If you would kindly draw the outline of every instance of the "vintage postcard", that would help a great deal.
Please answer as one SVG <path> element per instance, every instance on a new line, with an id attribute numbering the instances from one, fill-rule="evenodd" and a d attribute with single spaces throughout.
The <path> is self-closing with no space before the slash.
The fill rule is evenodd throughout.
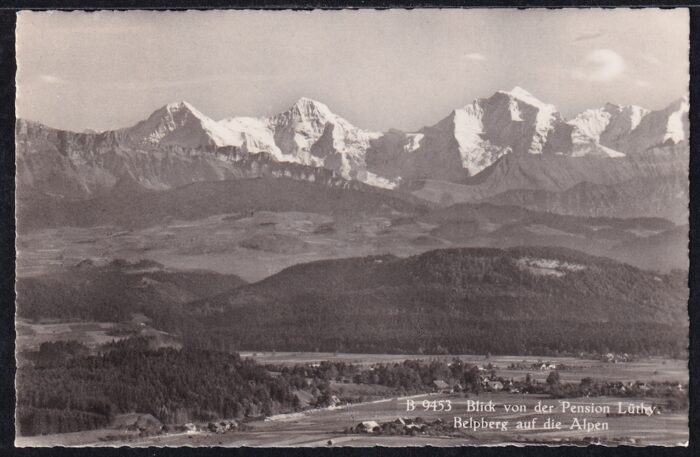
<path id="1" fill-rule="evenodd" d="M 412 10 L 21 12 L 17 14 L 16 182 L 17 248 L 16 311 L 16 446 L 229 446 L 276 447 L 554 445 L 688 446 L 689 10 L 642 9 L 420 9 Z"/>

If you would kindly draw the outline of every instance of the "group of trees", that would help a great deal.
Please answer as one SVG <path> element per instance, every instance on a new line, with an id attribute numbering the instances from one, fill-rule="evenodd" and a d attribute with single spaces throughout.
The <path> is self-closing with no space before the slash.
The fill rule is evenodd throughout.
<path id="1" fill-rule="evenodd" d="M 409 360 L 393 363 L 380 363 L 367 367 L 341 362 L 323 361 L 318 366 L 296 365 L 292 367 L 269 367 L 274 370 L 278 370 L 290 385 L 301 389 L 308 384 L 306 380 L 310 379 L 313 386 L 323 390 L 325 385 L 331 381 L 341 382 L 345 381 L 362 384 L 387 386 L 405 392 L 424 392 L 432 389 L 434 380 L 443 380 L 452 385 L 459 383 L 465 391 L 479 392 L 481 388 L 481 378 L 479 368 L 475 365 L 465 363 L 456 357 L 449 363 L 437 359 L 428 361 L 420 360 Z"/>
<path id="2" fill-rule="evenodd" d="M 370 313 L 361 319 L 358 312 L 352 311 L 353 316 L 343 317 L 342 304 L 333 310 L 307 302 L 289 307 L 290 315 L 282 311 L 276 320 L 263 319 L 264 305 L 259 311 L 245 310 L 255 323 L 247 326 L 233 320 L 233 316 L 218 316 L 206 324 L 210 341 L 228 342 L 222 346 L 234 351 L 244 347 L 271 352 L 283 348 L 299 351 L 331 351 L 353 353 L 364 353 L 457 355 L 486 353 L 515 355 L 576 356 L 581 353 L 602 354 L 613 351 L 641 355 L 662 355 L 678 358 L 685 356 L 687 343 L 687 327 L 650 322 L 641 323 L 623 322 L 574 322 L 556 320 L 557 313 L 552 313 L 550 320 L 528 320 L 476 321 L 450 313 L 444 314 L 437 310 L 431 315 L 408 311 L 402 314 L 390 315 L 390 308 Z M 339 315 L 330 325 L 318 321 L 317 316 L 329 317 L 329 313 Z M 483 303 L 483 307 L 492 306 L 497 309 L 502 303 L 495 299 Z M 295 331 L 284 331 L 281 322 Z M 255 317 L 260 312 L 260 320 Z"/>
<path id="3" fill-rule="evenodd" d="M 117 414 L 127 412 L 149 413 L 165 423 L 180 423 L 218 418 L 239 418 L 272 414 L 278 411 L 288 411 L 299 405 L 293 387 L 282 377 L 272 377 L 266 369 L 252 361 L 233 354 L 186 348 L 179 350 L 168 348 L 149 350 L 147 341 L 141 338 L 115 343 L 112 348 L 97 355 L 79 355 L 56 363 L 20 367 L 17 374 L 17 409 L 19 432 L 24 435 L 54 433 L 81 430 L 104 426 Z"/>

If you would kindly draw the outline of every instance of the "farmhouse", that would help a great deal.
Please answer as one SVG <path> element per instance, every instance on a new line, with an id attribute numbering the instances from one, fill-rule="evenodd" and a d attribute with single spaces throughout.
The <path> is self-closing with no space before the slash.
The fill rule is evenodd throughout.
<path id="1" fill-rule="evenodd" d="M 224 420 L 217 422 L 209 422 L 208 426 L 208 430 L 212 432 L 219 433 L 224 433 L 228 431 L 234 430 L 238 428 L 238 423 L 234 420 Z"/>
<path id="2" fill-rule="evenodd" d="M 485 384 L 486 389 L 492 391 L 499 391 L 503 390 L 504 386 L 502 382 L 498 381 L 488 380 Z"/>
<path id="3" fill-rule="evenodd" d="M 356 431 L 362 433 L 370 433 L 374 431 L 375 429 L 379 429 L 380 427 L 377 421 L 363 421 L 356 426 Z"/>
<path id="4" fill-rule="evenodd" d="M 150 414 L 144 413 L 127 413 L 116 416 L 112 424 L 113 429 L 114 428 L 140 432 L 142 435 L 146 435 L 160 433 L 164 427 L 160 421 Z"/>
<path id="5" fill-rule="evenodd" d="M 433 389 L 435 392 L 444 393 L 452 393 L 453 391 L 449 384 L 442 380 L 434 380 L 433 383 Z"/>

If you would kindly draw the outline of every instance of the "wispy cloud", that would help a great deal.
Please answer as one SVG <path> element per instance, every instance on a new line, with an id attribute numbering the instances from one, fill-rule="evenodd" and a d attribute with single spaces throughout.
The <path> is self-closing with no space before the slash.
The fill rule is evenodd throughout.
<path id="1" fill-rule="evenodd" d="M 635 86 L 644 88 L 651 87 L 651 83 L 648 81 L 639 79 L 634 81 Z"/>
<path id="2" fill-rule="evenodd" d="M 581 65 L 573 69 L 571 75 L 574 79 L 594 82 L 607 83 L 621 78 L 624 74 L 626 67 L 625 61 L 619 54 L 612 50 L 608 49 L 598 49 L 591 52 L 583 58 Z"/>
<path id="3" fill-rule="evenodd" d="M 48 74 L 41 74 L 40 76 L 39 74 L 39 79 L 43 82 L 47 84 L 59 84 L 64 82 L 64 80 L 56 76 Z"/>
<path id="4" fill-rule="evenodd" d="M 603 32 L 596 30 L 590 30 L 592 31 L 585 32 L 580 34 L 574 38 L 574 42 L 578 42 L 590 40 L 603 36 L 604 34 Z"/>
<path id="5" fill-rule="evenodd" d="M 468 53 L 463 56 L 465 59 L 477 61 L 484 61 L 487 59 L 486 58 L 483 54 L 479 53 Z"/>

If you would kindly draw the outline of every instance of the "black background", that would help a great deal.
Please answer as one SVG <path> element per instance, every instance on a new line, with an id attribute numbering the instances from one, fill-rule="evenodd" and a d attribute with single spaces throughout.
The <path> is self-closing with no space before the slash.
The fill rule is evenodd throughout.
<path id="1" fill-rule="evenodd" d="M 58 455 L 73 456 L 96 455 L 163 456 L 206 455 L 233 456 L 279 456 L 323 455 L 346 456 L 449 456 L 468 455 L 495 457 L 517 455 L 548 456 L 626 456 L 639 455 L 659 457 L 700 455 L 699 408 L 700 385 L 698 367 L 700 360 L 698 309 L 700 274 L 698 267 L 698 242 L 700 235 L 698 224 L 698 211 L 700 204 L 700 121 L 695 100 L 700 100 L 700 8 L 690 3 L 663 1 L 652 2 L 530 1 L 492 2 L 487 1 L 437 2 L 316 1 L 300 3 L 285 1 L 167 1 L 161 0 L 139 1 L 46 1 L 0 1 L 0 455 Z M 15 175 L 14 150 L 15 96 L 15 12 L 20 9 L 89 9 L 157 9 L 161 10 L 223 8 L 309 9 L 372 8 L 465 7 L 558 7 L 691 6 L 690 99 L 690 270 L 689 274 L 690 292 L 690 444 L 688 448 L 647 447 L 643 448 L 590 446 L 586 447 L 557 447 L 535 446 L 524 447 L 400 448 L 319 448 L 315 449 L 187 448 L 82 448 L 14 448 L 15 364 L 14 297 L 15 257 L 14 179 Z"/>

